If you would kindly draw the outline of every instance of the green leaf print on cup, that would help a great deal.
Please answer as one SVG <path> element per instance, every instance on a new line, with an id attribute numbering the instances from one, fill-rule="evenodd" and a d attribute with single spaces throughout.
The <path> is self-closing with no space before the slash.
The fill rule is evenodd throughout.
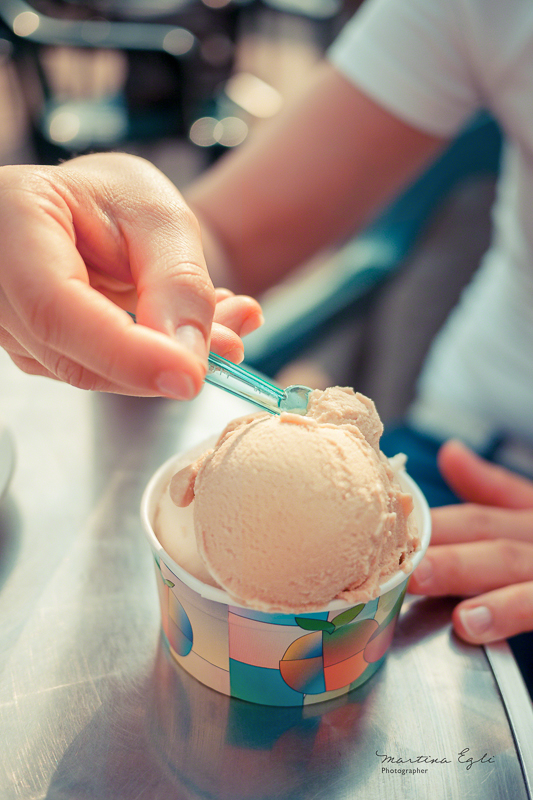
<path id="1" fill-rule="evenodd" d="M 312 632 L 295 640 L 287 649 L 280 663 L 280 672 L 285 682 L 296 691 L 306 694 L 317 694 L 342 688 L 357 680 L 368 666 L 368 662 L 364 658 L 364 650 L 369 640 L 379 627 L 378 622 L 372 618 L 354 622 L 366 605 L 362 603 L 342 612 L 331 621 L 306 617 L 296 617 L 295 620 L 301 628 Z"/>

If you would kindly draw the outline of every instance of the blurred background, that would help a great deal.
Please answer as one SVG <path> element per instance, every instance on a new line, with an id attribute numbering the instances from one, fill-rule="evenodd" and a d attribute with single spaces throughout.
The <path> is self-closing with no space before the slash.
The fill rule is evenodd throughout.
<path id="1" fill-rule="evenodd" d="M 361 0 L 34 0 L 0 0 L 0 164 L 34 163 L 49 164 L 86 152 L 117 149 L 141 155 L 154 163 L 181 188 L 226 152 L 241 145 L 256 126 L 278 112 L 297 90 L 348 19 L 358 10 Z M 481 116 L 454 142 L 438 164 L 412 186 L 371 227 L 303 266 L 296 276 L 263 297 L 266 325 L 246 341 L 246 362 L 287 384 L 296 382 L 321 387 L 332 383 L 349 384 L 374 398 L 385 422 L 401 416 L 412 398 L 418 372 L 430 342 L 475 269 L 490 237 L 489 213 L 500 150 L 500 134 L 491 120 Z"/>

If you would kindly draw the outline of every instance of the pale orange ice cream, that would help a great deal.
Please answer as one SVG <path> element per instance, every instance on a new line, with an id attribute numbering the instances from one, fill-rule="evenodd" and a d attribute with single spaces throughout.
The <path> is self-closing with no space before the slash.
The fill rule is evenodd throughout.
<path id="1" fill-rule="evenodd" d="M 241 418 L 228 425 L 213 448 L 173 477 L 161 500 L 154 527 L 162 546 L 177 563 L 205 582 L 223 587 L 235 601 L 259 610 L 291 613 L 318 610 L 337 597 L 351 603 L 364 602 L 379 594 L 379 586 L 400 569 L 409 572 L 410 557 L 420 543 L 412 514 L 412 497 L 401 489 L 395 473 L 403 468 L 403 458 L 391 462 L 378 450 L 382 425 L 372 401 L 348 388 L 335 387 L 311 393 L 307 416 L 285 413 L 278 416 L 259 414 Z"/>

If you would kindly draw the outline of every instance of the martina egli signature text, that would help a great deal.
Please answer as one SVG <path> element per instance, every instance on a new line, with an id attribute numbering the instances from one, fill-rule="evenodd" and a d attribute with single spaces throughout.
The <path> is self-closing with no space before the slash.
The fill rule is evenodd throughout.
<path id="1" fill-rule="evenodd" d="M 412 773 L 423 774 L 428 772 L 428 768 L 423 765 L 448 764 L 453 763 L 452 759 L 444 757 L 435 757 L 428 755 L 420 755 L 412 757 L 404 758 L 383 753 L 376 750 L 376 756 L 381 759 L 382 769 L 382 773 L 395 773 L 408 774 Z M 466 747 L 456 755 L 456 762 L 464 766 L 468 772 L 475 764 L 494 764 L 496 758 L 486 752 L 480 757 L 475 757 L 471 755 L 469 747 Z"/>

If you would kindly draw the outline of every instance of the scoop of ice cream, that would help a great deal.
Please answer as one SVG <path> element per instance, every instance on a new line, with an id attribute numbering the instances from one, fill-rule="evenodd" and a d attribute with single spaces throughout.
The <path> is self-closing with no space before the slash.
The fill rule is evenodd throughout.
<path id="1" fill-rule="evenodd" d="M 331 387 L 323 391 L 317 390 L 310 393 L 306 417 L 315 419 L 320 423 L 356 426 L 367 441 L 375 450 L 379 452 L 379 440 L 384 430 L 374 402 L 369 398 L 359 393 L 355 393 L 351 387 Z"/>
<path id="2" fill-rule="evenodd" d="M 366 601 L 378 593 L 379 585 L 401 567 L 407 568 L 409 556 L 419 543 L 410 515 L 412 498 L 401 490 L 390 464 L 379 450 L 381 424 L 373 403 L 353 390 L 336 387 L 311 394 L 307 415 L 254 415 L 237 420 L 227 427 L 213 449 L 173 477 L 167 493 L 176 505 L 186 506 L 193 501 L 194 530 L 200 558 L 217 583 L 242 604 L 269 611 L 300 612 L 320 608 L 336 597 L 353 602 Z"/>

